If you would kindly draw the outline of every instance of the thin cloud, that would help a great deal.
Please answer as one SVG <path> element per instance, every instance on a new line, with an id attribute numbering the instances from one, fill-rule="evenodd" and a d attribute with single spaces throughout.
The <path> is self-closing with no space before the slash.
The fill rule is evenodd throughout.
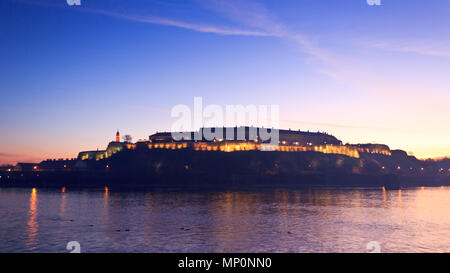
<path id="1" fill-rule="evenodd" d="M 405 45 L 401 43 L 389 42 L 377 42 L 379 43 L 374 43 L 369 47 L 385 50 L 393 51 L 397 52 L 410 53 L 426 56 L 439 57 L 446 57 L 446 58 L 450 57 L 450 50 L 446 49 L 439 49 L 435 47 L 424 46 L 416 45 Z"/>
<path id="2" fill-rule="evenodd" d="M 19 156 L 15 154 L 4 153 L 0 153 L 0 157 L 10 157 Z"/>
<path id="3" fill-rule="evenodd" d="M 246 29 L 216 26 L 208 24 L 198 24 L 167 18 L 151 16 L 146 16 L 130 14 L 123 12 L 117 12 L 101 9 L 84 8 L 83 6 L 74 8 L 75 11 L 103 15 L 123 20 L 158 25 L 182 28 L 198 32 L 222 35 L 248 36 L 263 37 L 273 37 L 291 41 L 299 45 L 303 51 L 316 58 L 322 61 L 330 61 L 326 53 L 313 44 L 309 38 L 302 34 L 289 31 L 285 25 L 276 22 L 268 12 L 263 5 L 256 2 L 230 1 L 198 1 L 202 6 L 234 21 L 246 24 L 254 30 Z M 67 8 L 67 6 L 60 3 L 53 3 L 42 1 L 18 0 L 21 3 L 46 7 L 55 8 Z"/>
<path id="4" fill-rule="evenodd" d="M 74 9 L 76 11 L 103 15 L 129 21 L 158 25 L 176 27 L 204 33 L 210 33 L 220 35 L 256 36 L 259 37 L 272 36 L 272 35 L 263 31 L 241 29 L 216 26 L 205 24 L 197 24 L 171 19 L 161 17 L 136 15 L 116 12 L 100 9 L 96 9 L 86 8 L 81 6 Z M 19 2 L 32 5 L 36 5 L 45 7 L 60 8 L 67 8 L 67 6 L 41 1 L 37 1 L 19 0 Z"/>
<path id="5" fill-rule="evenodd" d="M 302 51 L 319 60 L 326 63 L 331 62 L 331 60 L 327 52 L 317 46 L 304 34 L 292 31 L 285 25 L 277 20 L 261 2 L 249 1 L 217 0 L 204 1 L 198 0 L 197 2 L 205 8 L 217 13 L 230 20 L 245 24 L 249 26 L 260 30 L 270 36 L 282 39 L 299 45 Z"/>
<path id="6" fill-rule="evenodd" d="M 137 22 L 176 27 L 187 29 L 199 32 L 207 33 L 211 33 L 221 35 L 229 35 L 252 36 L 271 36 L 271 34 L 265 32 L 259 31 L 246 30 L 233 28 L 220 27 L 208 25 L 196 24 L 189 23 L 181 21 L 158 17 L 148 16 L 144 16 L 125 14 L 117 13 L 103 10 L 85 9 L 83 11 L 91 13 L 100 14 L 113 17 L 120 19 Z"/>
<path id="7" fill-rule="evenodd" d="M 267 37 L 274 37 L 290 41 L 299 45 L 304 52 L 324 62 L 331 62 L 330 58 L 326 52 L 314 45 L 308 37 L 302 34 L 289 31 L 286 26 L 275 21 L 268 15 L 264 8 L 256 8 L 255 12 L 249 11 L 245 12 L 246 7 L 230 5 L 227 8 L 216 10 L 221 13 L 232 14 L 232 18 L 241 23 L 247 24 L 248 26 L 258 30 L 250 30 L 234 28 L 220 27 L 204 24 L 196 24 L 165 18 L 149 16 L 143 16 L 127 14 L 123 14 L 104 10 L 100 10 L 84 9 L 84 11 L 114 17 L 120 19 L 137 22 L 176 27 L 187 29 L 199 32 L 216 34 L 221 35 L 229 35 Z M 232 3 L 227 1 L 222 3 Z"/>

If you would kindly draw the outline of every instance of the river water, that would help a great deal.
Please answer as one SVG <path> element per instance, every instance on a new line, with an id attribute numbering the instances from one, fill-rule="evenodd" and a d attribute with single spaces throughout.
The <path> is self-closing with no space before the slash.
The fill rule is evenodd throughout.
<path id="1" fill-rule="evenodd" d="M 203 192 L 169 191 L 115 191 L 107 188 L 94 190 L 51 189 L 0 188 L 0 252 L 69 252 L 66 248 L 68 242 L 75 241 L 79 243 L 81 252 L 368 252 L 368 248 L 385 252 L 450 252 L 450 187 L 424 188 L 385 191 L 378 189 L 325 189 Z"/>

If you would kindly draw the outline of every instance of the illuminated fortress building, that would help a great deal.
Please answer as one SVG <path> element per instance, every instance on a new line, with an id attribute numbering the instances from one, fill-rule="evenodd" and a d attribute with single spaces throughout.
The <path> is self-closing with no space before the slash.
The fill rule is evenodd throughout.
<path id="1" fill-rule="evenodd" d="M 386 155 L 391 156 L 391 150 L 387 145 L 379 144 L 359 144 L 353 145 L 349 144 L 343 145 L 342 142 L 335 137 L 327 133 L 289 130 L 278 130 L 279 142 L 274 144 L 267 141 L 261 141 L 260 128 L 252 127 L 224 127 L 222 128 L 202 128 L 198 131 L 184 133 L 184 137 L 179 140 L 174 139 L 172 132 L 158 132 L 149 136 L 148 140 L 139 140 L 136 144 L 130 143 L 120 142 L 120 135 L 118 131 L 117 132 L 115 141 L 109 143 L 106 150 L 88 151 L 80 152 L 78 156 L 78 160 L 99 160 L 107 158 L 120 151 L 125 149 L 129 150 L 137 147 L 141 149 L 154 149 L 177 150 L 187 149 L 195 151 L 227 152 L 252 151 L 304 152 L 311 151 L 329 154 L 340 154 L 355 158 L 359 158 L 362 153 Z M 218 129 L 222 129 L 224 137 L 209 139 L 205 138 L 205 132 L 214 132 Z"/>
<path id="2" fill-rule="evenodd" d="M 120 142 L 120 134 L 118 130 L 115 137 L 115 141 L 110 142 L 107 147 L 106 150 L 86 151 L 80 152 L 78 156 L 78 160 L 99 160 L 107 158 L 118 152 L 119 152 L 124 149 L 133 149 L 136 145 L 131 143 Z"/>

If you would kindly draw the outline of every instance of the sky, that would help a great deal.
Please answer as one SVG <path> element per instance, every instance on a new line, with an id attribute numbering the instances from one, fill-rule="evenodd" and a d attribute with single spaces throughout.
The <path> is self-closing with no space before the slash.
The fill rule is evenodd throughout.
<path id="1" fill-rule="evenodd" d="M 330 132 L 345 143 L 384 143 L 395 149 L 402 149 L 420 158 L 450 157 L 450 1 L 381 0 L 381 6 L 370 6 L 363 0 L 286 0 L 280 1 L 244 0 L 132 0 L 81 0 L 81 5 L 68 5 L 65 0 L 5 0 L 0 2 L 0 163 L 37 162 L 49 158 L 74 158 L 82 150 L 104 149 L 119 128 L 122 135 L 130 134 L 134 140 L 144 139 L 156 131 L 169 131 L 174 121 L 169 112 L 175 105 L 182 104 L 193 107 L 194 97 L 203 97 L 203 105 L 278 105 L 280 110 L 280 128 Z"/>

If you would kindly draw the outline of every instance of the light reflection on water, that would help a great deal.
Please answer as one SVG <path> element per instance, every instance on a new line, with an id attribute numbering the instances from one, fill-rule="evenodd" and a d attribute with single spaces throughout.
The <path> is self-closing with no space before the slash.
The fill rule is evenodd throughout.
<path id="1" fill-rule="evenodd" d="M 368 189 L 339 190 L 333 189 L 285 190 L 210 192 L 153 192 L 147 191 L 121 192 L 106 188 L 99 190 L 74 190 L 66 187 L 61 190 L 35 189 L 0 189 L 0 252 L 66 252 L 66 244 L 70 241 L 79 241 L 83 252 L 365 252 L 367 242 L 379 241 L 382 252 L 450 252 L 450 187 L 436 188 L 422 188 L 392 191 Z"/>
<path id="2" fill-rule="evenodd" d="M 38 231 L 38 226 L 39 226 L 36 219 L 37 217 L 37 191 L 34 187 L 31 191 L 30 200 L 30 206 L 28 214 L 28 223 L 27 221 L 28 230 L 27 228 L 28 239 L 26 243 L 28 249 L 32 250 L 35 249 L 37 233 Z"/>

